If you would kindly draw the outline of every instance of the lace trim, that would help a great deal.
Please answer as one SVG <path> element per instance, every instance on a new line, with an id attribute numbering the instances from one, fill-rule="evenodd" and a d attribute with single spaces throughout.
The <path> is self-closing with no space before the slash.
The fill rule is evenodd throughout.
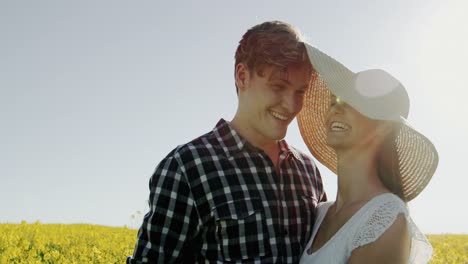
<path id="1" fill-rule="evenodd" d="M 404 214 L 407 220 L 412 241 L 409 263 L 427 263 L 431 258 L 433 251 L 432 247 L 426 238 L 411 219 L 407 208 L 403 202 L 397 197 L 390 196 L 390 197 L 378 203 L 368 215 L 366 219 L 359 226 L 351 242 L 351 251 L 361 246 L 374 242 L 393 224 L 399 214 Z"/>
<path id="2" fill-rule="evenodd" d="M 379 203 L 378 207 L 373 210 L 368 218 L 360 225 L 352 242 L 352 249 L 374 242 L 376 240 L 390 227 L 397 217 L 399 213 L 403 213 L 408 217 L 408 212 L 406 208 L 402 203 L 393 199 L 389 200 L 388 199 L 383 202 Z"/>

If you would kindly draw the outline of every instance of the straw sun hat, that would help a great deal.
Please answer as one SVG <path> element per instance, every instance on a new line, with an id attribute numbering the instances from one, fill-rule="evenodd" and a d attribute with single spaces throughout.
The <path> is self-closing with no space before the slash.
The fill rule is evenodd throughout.
<path id="1" fill-rule="evenodd" d="M 427 185 L 432 177 L 438 164 L 438 154 L 433 144 L 423 135 L 410 126 L 406 120 L 409 110 L 409 98 L 406 90 L 401 83 L 387 72 L 375 69 L 354 73 L 339 62 L 310 45 L 306 44 L 307 50 L 315 75 L 310 89 L 306 92 L 303 109 L 297 116 L 300 132 L 307 146 L 316 159 L 336 174 L 337 170 L 337 157 L 335 151 L 326 144 L 326 137 L 325 116 L 329 107 L 331 93 L 342 100 L 365 116 L 371 119 L 393 121 L 402 124 L 401 128 L 395 142 L 398 159 L 398 164 L 405 200 L 409 201 L 416 197 Z"/>

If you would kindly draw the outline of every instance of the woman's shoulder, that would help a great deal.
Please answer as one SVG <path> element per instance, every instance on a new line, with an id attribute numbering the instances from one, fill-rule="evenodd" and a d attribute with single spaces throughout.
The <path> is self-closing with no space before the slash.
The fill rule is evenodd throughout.
<path id="1" fill-rule="evenodd" d="M 352 241 L 353 247 L 354 248 L 373 242 L 378 239 L 381 235 L 393 225 L 400 214 L 404 215 L 404 218 L 408 219 L 409 215 L 406 204 L 397 196 L 391 193 L 385 193 L 372 198 L 363 208 L 361 217 L 358 218 L 355 227 L 356 231 Z"/>
<path id="2" fill-rule="evenodd" d="M 409 215 L 409 211 L 406 203 L 396 195 L 391 193 L 386 193 L 377 196 L 368 202 L 362 216 L 356 224 L 355 232 L 351 238 L 351 251 L 355 249 L 372 243 L 383 236 L 387 231 L 387 237 L 395 237 L 394 233 L 400 232 L 402 237 L 403 232 L 410 236 L 411 244 L 410 263 L 427 263 L 431 256 L 433 251 L 431 246 L 427 239 L 415 224 Z"/>
<path id="3" fill-rule="evenodd" d="M 403 213 L 408 217 L 408 208 L 405 202 L 401 198 L 396 195 L 392 193 L 384 193 L 376 196 L 367 203 L 367 207 L 368 207 L 367 211 L 368 215 L 377 213 L 380 214 L 384 213 L 385 215 L 389 214 L 392 215 L 395 213 L 400 214 L 398 213 Z"/>
<path id="4" fill-rule="evenodd" d="M 406 263 L 409 258 L 411 247 L 411 242 L 409 232 L 408 223 L 404 215 L 400 214 L 381 232 L 375 232 L 375 226 L 366 230 L 366 232 L 360 234 L 360 241 L 356 240 L 354 241 L 351 256 L 349 260 L 350 263 L 361 263 L 369 261 L 369 262 L 374 263 L 380 260 L 386 260 L 385 263 Z M 378 223 L 379 226 L 381 224 L 386 225 L 386 223 Z"/>

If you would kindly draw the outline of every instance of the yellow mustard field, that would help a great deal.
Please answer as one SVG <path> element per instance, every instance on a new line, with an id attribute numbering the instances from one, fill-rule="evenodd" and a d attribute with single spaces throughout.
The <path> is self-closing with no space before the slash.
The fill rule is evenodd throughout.
<path id="1" fill-rule="evenodd" d="M 132 254 L 136 239 L 137 230 L 124 227 L 111 227 L 83 224 L 66 225 L 62 224 L 42 224 L 38 222 L 31 224 L 24 222 L 20 224 L 0 224 L 0 263 L 98 263 L 125 263 L 126 256 Z M 445 263 L 468 264 L 468 235 L 427 235 L 434 248 L 434 254 L 430 263 Z"/>
<path id="2" fill-rule="evenodd" d="M 136 239 L 137 230 L 122 227 L 120 228 L 83 224 L 75 224 L 71 225 L 59 224 L 42 224 L 40 223 L 28 224 L 24 222 L 20 224 L 0 224 L 0 263 L 68 263 L 125 263 L 126 256 L 131 255 Z"/>
<path id="3" fill-rule="evenodd" d="M 432 245 L 434 249 L 434 253 L 430 263 L 433 264 L 457 263 L 462 264 L 468 264 L 468 235 L 427 235 L 428 238 Z"/>

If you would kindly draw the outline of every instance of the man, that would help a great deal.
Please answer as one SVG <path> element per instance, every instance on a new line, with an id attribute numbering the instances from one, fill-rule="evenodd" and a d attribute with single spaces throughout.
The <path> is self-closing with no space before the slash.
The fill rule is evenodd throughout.
<path id="1" fill-rule="evenodd" d="M 290 25 L 282 22 L 274 21 L 256 25 L 245 33 L 238 46 L 235 57 L 235 82 L 238 94 L 238 109 L 231 123 L 221 119 L 212 131 L 192 141 L 173 150 L 158 166 L 150 181 L 150 210 L 146 215 L 138 234 L 138 238 L 133 256 L 127 259 L 127 263 L 212 263 L 234 262 L 297 263 L 310 235 L 314 219 L 314 209 L 317 203 L 326 199 L 319 173 L 310 157 L 289 146 L 284 140 L 288 126 L 302 108 L 304 93 L 309 88 L 312 69 L 303 43 L 297 30 Z"/>

